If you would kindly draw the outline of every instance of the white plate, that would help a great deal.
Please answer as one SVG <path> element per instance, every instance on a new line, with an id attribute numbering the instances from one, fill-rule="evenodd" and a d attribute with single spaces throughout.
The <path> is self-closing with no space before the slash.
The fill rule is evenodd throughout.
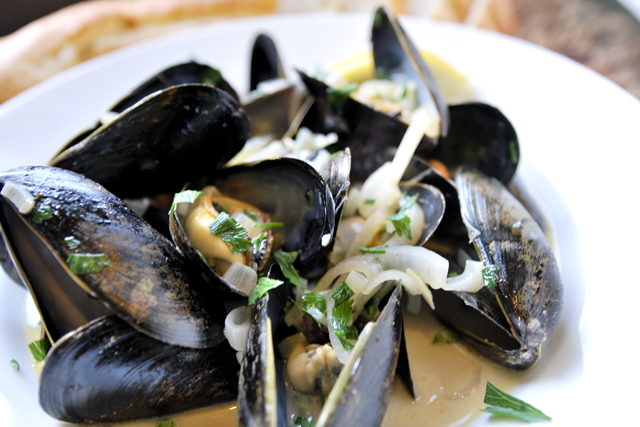
<path id="1" fill-rule="evenodd" d="M 567 59 L 513 38 L 450 24 L 435 23 L 408 16 L 401 21 L 420 47 L 439 54 L 469 78 L 483 100 L 498 106 L 515 123 L 525 161 L 519 171 L 551 221 L 565 285 L 565 305 L 560 324 L 547 345 L 542 360 L 513 393 L 553 417 L 552 425 L 609 424 L 635 417 L 636 363 L 629 346 L 634 344 L 636 319 L 631 316 L 639 300 L 637 280 L 628 280 L 625 270 L 632 266 L 638 231 L 632 198 L 637 194 L 636 161 L 639 132 L 640 102 L 604 78 Z M 19 165 L 44 164 L 57 149 L 79 131 L 93 124 L 97 116 L 140 82 L 162 68 L 192 58 L 221 68 L 225 77 L 241 92 L 247 89 L 250 46 L 257 32 L 266 31 L 275 38 L 287 65 L 307 69 L 369 48 L 370 14 L 315 14 L 311 15 L 286 15 L 226 22 L 132 46 L 82 64 L 22 94 L 0 106 L 0 171 Z M 0 416 L 4 426 L 50 426 L 58 424 L 41 411 L 37 401 L 37 375 L 32 371 L 25 322 L 24 291 L 1 275 L 0 282 Z M 473 423 L 479 426 L 493 423 L 487 414 Z M 17 372 L 8 361 L 16 359 L 22 368 Z M 506 426 L 520 423 L 499 423 Z"/>

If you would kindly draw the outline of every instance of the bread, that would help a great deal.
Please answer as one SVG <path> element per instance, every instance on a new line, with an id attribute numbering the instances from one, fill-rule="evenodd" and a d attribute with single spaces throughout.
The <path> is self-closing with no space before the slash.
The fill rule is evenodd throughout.
<path id="1" fill-rule="evenodd" d="M 130 0 L 95 0 L 81 2 L 67 7 L 35 21 L 7 36 L 0 38 L 0 102 L 3 102 L 29 87 L 81 62 L 117 48 L 162 34 L 223 19 L 264 14 L 326 10 L 362 10 L 371 11 L 381 4 L 379 0 Z M 469 24 L 489 28 L 513 34 L 515 26 L 515 15 L 510 0 L 386 0 L 385 4 L 401 15 L 405 13 L 463 22 L 470 16 Z"/>

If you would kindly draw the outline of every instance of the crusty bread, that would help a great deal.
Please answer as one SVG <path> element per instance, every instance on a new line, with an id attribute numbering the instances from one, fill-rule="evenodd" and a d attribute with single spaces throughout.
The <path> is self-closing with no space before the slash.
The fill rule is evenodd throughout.
<path id="1" fill-rule="evenodd" d="M 162 34 L 223 19 L 272 13 L 326 10 L 363 10 L 372 11 L 383 2 L 399 14 L 406 13 L 468 23 L 512 34 L 515 27 L 515 14 L 510 0 L 369 0 L 110 0 L 81 1 L 31 23 L 10 35 L 0 38 L 0 103 L 29 87 L 81 62 L 117 48 Z"/>

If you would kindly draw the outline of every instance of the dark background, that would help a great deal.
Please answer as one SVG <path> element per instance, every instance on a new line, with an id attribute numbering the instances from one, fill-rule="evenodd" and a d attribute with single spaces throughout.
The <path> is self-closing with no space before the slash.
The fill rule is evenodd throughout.
<path id="1" fill-rule="evenodd" d="M 80 0 L 0 0 L 0 37 L 13 32 L 33 20 L 53 12 L 61 8 L 79 1 Z"/>

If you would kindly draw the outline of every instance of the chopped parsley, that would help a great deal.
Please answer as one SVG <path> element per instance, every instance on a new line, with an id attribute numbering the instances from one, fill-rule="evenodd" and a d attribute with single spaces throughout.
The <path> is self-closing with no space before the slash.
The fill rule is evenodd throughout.
<path id="1" fill-rule="evenodd" d="M 201 191 L 193 190 L 186 190 L 175 194 L 171 207 L 169 211 L 169 216 L 174 212 L 175 208 L 178 203 L 193 203 L 196 199 L 201 193 Z"/>
<path id="2" fill-rule="evenodd" d="M 376 200 L 374 199 L 366 199 L 365 202 L 366 205 L 371 205 L 375 204 Z"/>
<path id="3" fill-rule="evenodd" d="M 107 256 L 101 253 L 96 254 L 86 253 L 82 254 L 78 253 L 73 253 L 68 256 L 66 261 L 71 270 L 74 274 L 84 274 L 99 273 L 103 271 L 106 267 L 110 267 L 110 262 Z"/>
<path id="4" fill-rule="evenodd" d="M 487 380 L 486 392 L 484 400 L 484 404 L 491 405 L 481 410 L 498 416 L 514 419 L 525 422 L 551 421 L 551 418 L 532 406 L 500 390 Z"/>
<path id="5" fill-rule="evenodd" d="M 362 253 L 385 254 L 386 253 L 386 249 L 384 249 L 390 246 L 388 245 L 381 245 L 383 246 L 367 247 L 360 247 L 359 250 Z"/>
<path id="6" fill-rule="evenodd" d="M 68 236 L 64 238 L 64 241 L 69 249 L 74 250 L 78 248 L 80 246 L 81 242 L 77 239 L 76 239 L 72 236 Z"/>
<path id="7" fill-rule="evenodd" d="M 300 309 L 302 311 L 313 319 L 317 324 L 319 328 L 322 328 L 324 322 L 325 325 L 327 321 L 325 313 L 326 311 L 326 300 L 324 296 L 317 292 L 313 291 L 302 295 L 303 306 L 301 307 L 296 304 Z"/>
<path id="8" fill-rule="evenodd" d="M 353 290 L 344 282 L 331 293 L 330 298 L 334 301 L 334 305 L 332 309 L 332 317 L 331 322 L 334 329 L 334 332 L 346 350 L 350 350 L 355 346 L 347 340 L 352 340 L 357 339 L 358 333 L 357 328 L 353 325 L 348 326 L 347 324 L 353 313 L 353 301 L 351 298 L 354 294 Z"/>
<path id="9" fill-rule="evenodd" d="M 252 242 L 246 236 L 248 236 L 248 232 L 238 221 L 231 217 L 225 212 L 221 212 L 209 226 L 211 233 L 218 236 L 227 244 L 234 254 L 247 251 L 248 249 L 252 247 Z"/>
<path id="10" fill-rule="evenodd" d="M 518 162 L 518 149 L 517 144 L 514 140 L 510 140 L 512 141 L 509 141 L 508 146 L 510 156 L 510 160 L 513 164 L 517 164 Z"/>
<path id="11" fill-rule="evenodd" d="M 482 277 L 484 286 L 485 286 L 493 290 L 495 290 L 497 280 L 498 280 L 497 272 L 500 270 L 500 267 L 496 265 L 489 265 L 482 269 Z"/>
<path id="12" fill-rule="evenodd" d="M 444 330 L 442 331 L 438 331 L 434 337 L 432 344 L 453 343 L 457 343 L 459 340 L 457 336 L 453 333 L 449 331 Z"/>
<path id="13" fill-rule="evenodd" d="M 247 217 L 254 221 L 258 221 L 258 218 L 254 215 L 250 213 L 247 209 L 244 209 L 243 212 Z"/>
<path id="14" fill-rule="evenodd" d="M 270 290 L 275 288 L 283 284 L 284 282 L 279 280 L 273 279 L 266 277 L 261 277 L 258 282 L 256 286 L 251 292 L 248 299 L 247 306 L 253 305 L 259 299 Z"/>
<path id="15" fill-rule="evenodd" d="M 43 362 L 47 354 L 51 347 L 51 343 L 49 341 L 46 337 L 45 338 L 38 340 L 32 342 L 27 345 L 29 349 L 36 362 Z"/>
<path id="16" fill-rule="evenodd" d="M 342 108 L 347 100 L 351 94 L 357 87 L 357 83 L 353 83 L 341 89 L 327 88 L 327 99 L 330 105 L 334 110 L 338 110 Z"/>
<path id="17" fill-rule="evenodd" d="M 304 286 L 301 281 L 297 271 L 293 265 L 299 253 L 300 252 L 290 252 L 278 251 L 272 254 L 274 258 L 280 267 L 285 277 L 290 280 L 290 282 L 300 289 L 304 290 Z"/>
<path id="18" fill-rule="evenodd" d="M 395 230 L 399 237 L 405 235 L 408 239 L 412 239 L 410 226 L 411 222 L 410 218 L 407 213 L 408 210 L 415 205 L 419 195 L 417 193 L 409 198 L 405 192 L 399 200 L 400 210 L 395 214 L 388 217 L 394 226 Z"/>
<path id="19" fill-rule="evenodd" d="M 51 218 L 52 216 L 51 199 L 45 199 L 39 206 L 34 213 L 33 220 L 36 223 L 40 223 Z"/>
<path id="20" fill-rule="evenodd" d="M 217 86 L 220 82 L 222 78 L 221 73 L 220 71 L 214 68 L 210 68 L 203 77 L 201 81 L 202 84 L 212 85 L 213 86 Z"/>
<path id="21" fill-rule="evenodd" d="M 268 233 L 266 231 L 262 233 L 254 240 L 253 245 L 253 249 L 254 253 L 259 251 L 261 245 L 264 240 L 268 235 Z"/>
<path id="22" fill-rule="evenodd" d="M 367 301 L 360 315 L 365 321 L 370 322 L 374 322 L 377 318 L 376 313 L 377 315 L 379 305 L 381 300 L 375 295 Z"/>
<path id="23" fill-rule="evenodd" d="M 293 421 L 294 426 L 307 427 L 315 427 L 314 421 L 310 421 L 306 418 L 302 417 L 298 417 Z"/>
<path id="24" fill-rule="evenodd" d="M 279 228 L 283 227 L 284 224 L 281 222 L 269 222 L 265 223 L 258 223 L 253 225 L 253 228 L 259 229 L 260 228 Z"/>
<path id="25" fill-rule="evenodd" d="M 12 366 L 13 366 L 15 370 L 19 370 L 19 366 L 18 362 L 14 359 L 13 358 L 10 362 Z"/>

